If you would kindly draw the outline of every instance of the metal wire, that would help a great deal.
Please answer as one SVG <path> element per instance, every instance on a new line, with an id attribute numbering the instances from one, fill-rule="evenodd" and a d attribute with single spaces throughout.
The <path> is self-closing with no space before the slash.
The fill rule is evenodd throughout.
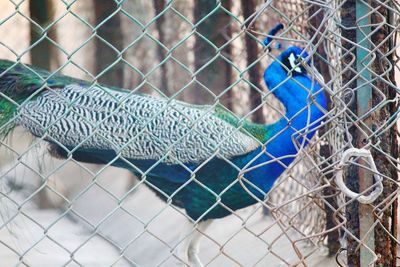
<path id="1" fill-rule="evenodd" d="M 174 266 L 177 262 L 188 264 L 176 250 L 191 237 L 199 233 L 203 237 L 199 255 L 204 265 L 243 266 L 312 266 L 343 264 L 359 266 L 373 262 L 382 266 L 396 266 L 398 238 L 397 233 L 398 165 L 397 127 L 400 70 L 399 59 L 400 4 L 394 0 L 348 1 L 342 0 L 228 1 L 138 1 L 132 0 L 108 1 L 114 9 L 101 11 L 102 1 L 83 1 L 47 0 L 42 3 L 50 6 L 47 21 L 41 23 L 29 8 L 32 1 L 7 0 L 4 9 L 0 10 L 0 57 L 23 63 L 34 63 L 46 53 L 51 56 L 47 65 L 54 74 L 61 73 L 89 81 L 91 90 L 103 83 L 123 87 L 132 91 L 119 101 L 117 109 L 127 111 L 124 105 L 132 94 L 144 93 L 173 100 L 181 100 L 195 104 L 206 104 L 204 116 L 214 112 L 217 105 L 238 118 L 237 132 L 245 132 L 244 121 L 262 117 L 267 125 L 285 116 L 284 107 L 261 81 L 254 80 L 254 73 L 265 70 L 283 49 L 293 45 L 304 47 L 310 55 L 310 64 L 303 63 L 313 81 L 320 83 L 331 101 L 316 135 L 306 147 L 303 140 L 312 129 L 297 130 L 293 140 L 298 146 L 296 158 L 275 183 L 265 199 L 259 199 L 257 204 L 243 210 L 231 211 L 232 215 L 218 221 L 211 228 L 203 229 L 199 223 L 205 214 L 194 221 L 172 203 L 173 198 L 190 183 L 195 183 L 216 198 L 210 210 L 219 204 L 230 210 L 222 201 L 222 195 L 238 183 L 255 197 L 245 173 L 252 169 L 240 169 L 229 159 L 220 154 L 222 144 L 217 144 L 213 155 L 193 170 L 182 163 L 177 164 L 190 173 L 190 179 L 169 196 L 147 180 L 152 168 L 144 172 L 122 157 L 121 151 L 138 137 L 123 145 L 115 158 L 104 165 L 90 165 L 75 160 L 72 155 L 90 136 L 70 151 L 58 140 L 51 141 L 67 151 L 67 159 L 54 159 L 48 151 L 46 136 L 34 138 L 19 128 L 0 141 L 0 179 L 1 183 L 0 256 L 7 266 L 39 266 L 44 262 L 50 266 L 90 265 L 131 266 Z M 220 192 L 214 192 L 196 178 L 196 172 L 216 155 L 239 171 L 238 179 Z M 377 200 L 368 204 L 358 204 L 359 196 L 371 194 L 377 184 L 367 182 L 371 176 L 382 177 L 383 192 Z M 378 171 L 361 158 L 350 158 L 342 165 L 343 154 L 353 147 L 370 151 Z M 261 47 L 263 36 L 279 22 L 286 26 L 274 39 L 272 53 Z M 360 195 L 350 198 L 336 187 L 334 177 L 343 170 L 346 185 Z M 122 160 L 138 173 L 138 179 L 128 172 L 111 167 L 117 159 Z M 255 42 L 256 56 L 252 62 L 247 61 L 251 53 L 246 46 L 247 38 Z M 0 91 L 0 100 L 5 99 L 22 108 L 33 96 L 20 103 Z M 173 156 L 169 153 L 184 137 L 174 142 L 154 166 Z M 168 107 L 153 118 L 140 122 L 143 127 L 139 135 L 152 134 L 145 127 Z M 17 113 L 8 123 L 0 127 L 0 132 L 17 123 Z M 82 118 L 95 129 L 107 122 L 107 117 L 94 123 Z M 217 82 L 203 77 L 210 72 L 219 78 Z M 244 8 L 254 4 L 252 14 L 246 17 Z M 284 158 L 273 158 L 270 163 L 284 164 Z M 122 40 L 113 39 L 112 31 L 121 33 Z M 151 190 L 164 197 L 166 202 L 159 201 Z M 206 139 L 203 132 L 193 126 L 193 130 Z M 188 220 L 191 224 L 186 230 L 182 227 Z M 370 91 L 370 99 L 360 97 Z M 39 50 L 45 43 L 49 49 Z M 369 108 L 360 113 L 364 104 Z M 113 78 L 116 72 L 122 80 Z M 98 135 L 104 141 L 110 137 Z M 38 38 L 32 38 L 32 31 Z"/>

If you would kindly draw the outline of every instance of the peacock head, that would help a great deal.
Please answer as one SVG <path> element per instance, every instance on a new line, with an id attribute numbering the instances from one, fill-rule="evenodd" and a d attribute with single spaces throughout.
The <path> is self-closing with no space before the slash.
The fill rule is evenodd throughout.
<path id="1" fill-rule="evenodd" d="M 310 63 L 309 56 L 307 52 L 301 48 L 296 46 L 293 46 L 288 48 L 278 56 L 278 62 L 280 62 L 282 67 L 287 74 L 290 75 L 290 74 L 294 76 L 297 75 L 306 75 L 307 73 L 304 63 L 308 64 Z"/>
<path id="2" fill-rule="evenodd" d="M 310 64 L 309 55 L 305 50 L 297 46 L 291 46 L 284 51 L 278 56 L 277 61 L 285 71 L 286 75 L 301 75 L 301 74 L 305 75 L 307 72 L 303 64 Z M 276 37 L 277 33 L 284 28 L 283 24 L 278 24 L 268 32 L 267 37 L 263 41 L 264 46 L 270 53 L 273 49 L 272 43 Z M 283 45 L 278 41 L 277 42 L 276 49 L 281 50 Z"/>
<path id="3" fill-rule="evenodd" d="M 326 105 L 326 101 L 319 92 L 324 81 L 322 76 L 311 62 L 309 54 L 304 49 L 297 46 L 292 46 L 280 53 L 280 54 L 266 69 L 264 73 L 264 79 L 267 86 L 278 99 L 287 107 L 293 104 L 293 97 L 304 102 L 309 98 L 310 93 L 318 93 L 318 100 L 319 104 L 325 107 Z M 300 106 L 301 109 L 304 106 Z"/>
<path id="4" fill-rule="evenodd" d="M 317 97 L 316 100 L 319 105 L 327 109 L 327 101 L 324 93 L 320 93 L 324 81 L 323 77 L 318 71 L 312 63 L 311 58 L 305 49 L 298 46 L 290 46 L 283 51 L 279 55 L 266 69 L 264 73 L 264 79 L 266 84 L 269 89 L 283 104 L 287 110 L 287 116 L 297 116 L 299 111 L 309 104 L 310 95 L 314 93 Z M 273 48 L 272 41 L 279 39 L 276 35 L 283 28 L 283 24 L 277 24 L 268 34 L 263 43 L 267 50 L 271 52 Z M 282 45 L 280 45 L 278 49 L 281 50 Z"/>

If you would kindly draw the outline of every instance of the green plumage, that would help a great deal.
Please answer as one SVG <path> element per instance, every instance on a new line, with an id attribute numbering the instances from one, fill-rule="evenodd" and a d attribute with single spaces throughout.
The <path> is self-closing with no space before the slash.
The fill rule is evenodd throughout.
<path id="1" fill-rule="evenodd" d="M 243 133 L 250 134 L 262 143 L 269 139 L 270 135 L 270 131 L 269 131 L 267 126 L 250 122 L 249 121 L 240 119 L 229 112 L 220 107 L 217 107 L 215 111 L 215 115 L 221 119 L 231 124 L 233 127 L 242 129 L 246 130 Z"/>

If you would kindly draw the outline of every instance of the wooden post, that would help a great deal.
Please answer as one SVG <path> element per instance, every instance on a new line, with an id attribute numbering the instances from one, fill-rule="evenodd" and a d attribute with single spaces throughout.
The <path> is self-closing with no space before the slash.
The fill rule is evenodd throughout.
<path id="1" fill-rule="evenodd" d="M 193 14 L 195 19 L 195 23 L 202 21 L 196 28 L 196 39 L 194 48 L 195 58 L 195 70 L 202 70 L 196 75 L 196 79 L 216 95 L 219 95 L 232 84 L 232 65 L 220 57 L 214 58 L 219 52 L 229 58 L 231 57 L 231 45 L 226 43 L 231 39 L 232 35 L 231 22 L 231 18 L 221 7 L 230 10 L 232 4 L 231 0 L 221 0 L 217 1 L 201 0 L 195 0 Z M 213 96 L 200 85 L 193 93 L 191 102 L 198 103 L 203 103 L 204 101 L 209 104 L 214 102 Z M 232 109 L 232 89 L 221 95 L 219 99 L 220 103 L 229 109 Z M 224 47 L 221 51 L 217 51 L 215 47 L 219 48 Z M 219 8 L 215 10 L 219 4 Z"/>
<path id="2" fill-rule="evenodd" d="M 54 26 L 48 29 L 47 28 L 50 23 L 54 21 L 54 4 L 52 0 L 30 0 L 29 3 L 30 18 L 37 24 L 31 23 L 30 26 L 30 44 L 34 45 L 30 51 L 31 63 L 36 66 L 49 70 L 57 68 L 59 64 L 59 61 L 56 47 L 48 40 L 50 39 L 57 43 L 57 34 Z M 48 196 L 49 191 L 46 187 L 38 192 L 38 204 L 41 209 L 45 209 L 54 208 Z M 43 38 L 46 34 L 47 38 Z"/>
<path id="3" fill-rule="evenodd" d="M 52 0 L 30 0 L 29 3 L 30 17 L 38 26 L 31 22 L 30 29 L 30 41 L 31 45 L 36 44 L 30 49 L 31 63 L 34 65 L 48 70 L 53 69 L 58 67 L 58 62 L 57 51 L 54 45 L 47 39 L 42 37 L 45 35 L 50 39 L 57 43 L 57 36 L 56 31 L 54 26 L 48 29 L 45 28 L 54 20 L 54 6 Z"/>
<path id="4" fill-rule="evenodd" d="M 98 81 L 104 84 L 121 87 L 123 87 L 124 76 L 123 65 L 119 62 L 109 69 L 108 68 L 116 62 L 119 58 L 118 53 L 107 44 L 104 42 L 107 42 L 113 46 L 120 52 L 123 48 L 123 36 L 121 28 L 122 27 L 121 22 L 120 13 L 114 14 L 118 7 L 118 6 L 114 1 L 94 0 L 94 7 L 96 26 L 101 25 L 97 30 L 97 35 L 106 41 L 96 38 L 95 46 L 96 52 L 96 74 L 102 73 L 106 68 L 108 70 L 99 77 Z"/>
<path id="5" fill-rule="evenodd" d="M 347 69 L 342 75 L 344 87 L 353 89 L 354 95 L 354 100 L 350 105 L 348 116 L 352 119 L 353 125 L 350 129 L 354 146 L 360 148 L 368 145 L 380 174 L 382 174 L 384 190 L 380 197 L 371 205 L 359 204 L 356 200 L 346 206 L 347 228 L 356 239 L 348 235 L 347 246 L 347 266 L 369 266 L 375 255 L 379 257 L 374 266 L 396 266 L 397 243 L 395 239 L 397 231 L 397 196 L 388 197 L 396 190 L 396 185 L 393 181 L 398 181 L 396 163 L 391 158 L 398 159 L 398 145 L 396 136 L 397 130 L 396 125 L 386 128 L 398 108 L 397 103 L 389 101 L 396 98 L 394 74 L 390 69 L 394 66 L 393 54 L 390 41 L 393 27 L 389 27 L 391 10 L 377 1 L 348 0 L 343 4 L 341 12 L 342 23 L 343 69 Z M 349 169 L 347 177 L 347 185 L 351 190 L 361 192 L 370 187 L 374 183 L 372 173 L 352 165 Z M 383 97 L 388 101 L 382 106 Z M 381 132 L 376 130 L 381 128 L 386 129 Z M 362 240 L 361 246 L 357 239 Z M 356 60 L 351 61 L 354 55 Z M 374 255 L 369 249 L 375 251 Z"/>
<path id="6" fill-rule="evenodd" d="M 357 88 L 357 81 L 353 78 L 357 76 L 355 62 L 352 57 L 355 53 L 355 48 L 353 44 L 356 43 L 356 31 L 354 27 L 356 23 L 356 0 L 349 0 L 343 3 L 340 14 L 341 14 L 341 22 L 342 30 L 341 34 L 342 56 L 341 60 L 343 72 L 342 73 L 342 86 L 349 88 Z M 346 216 L 347 220 L 345 228 L 354 236 L 359 236 L 359 227 L 358 212 L 359 206 L 357 201 L 355 201 L 346 206 Z M 359 257 L 359 250 L 357 250 L 358 242 L 349 235 L 348 234 L 347 243 L 347 266 L 360 266 Z M 357 171 L 354 165 L 349 167 L 346 178 L 346 184 L 349 189 L 358 193 L 359 187 Z M 356 101 L 351 101 L 351 96 L 347 95 L 345 101 L 350 104 L 349 109 L 356 114 L 357 110 Z M 354 127 L 350 128 L 353 141 L 358 139 L 357 138 L 358 133 Z M 346 197 L 346 201 L 351 200 Z M 354 120 L 357 118 L 351 118 Z"/>
<path id="7" fill-rule="evenodd" d="M 158 38 L 159 42 L 165 45 L 165 33 L 164 29 L 165 25 L 165 14 L 157 18 L 156 23 L 155 21 L 157 31 L 158 33 Z M 164 93 L 168 93 L 169 91 L 168 86 L 167 69 L 167 65 L 165 61 L 160 67 L 161 71 L 161 75 L 160 82 L 161 88 L 160 88 Z M 164 11 L 165 5 L 165 0 L 153 0 L 153 4 L 155 12 L 156 17 L 157 16 Z M 167 52 L 166 51 L 162 46 L 158 45 L 157 48 L 157 52 L 158 58 L 160 63 L 164 61 L 165 60 L 167 56 Z"/>
<path id="8" fill-rule="evenodd" d="M 397 244 L 396 237 L 397 239 L 397 196 L 387 198 L 398 188 L 394 181 L 398 181 L 398 172 L 396 167 L 396 163 L 389 158 L 398 159 L 397 125 L 395 124 L 385 131 L 380 133 L 380 136 L 373 139 L 373 143 L 379 143 L 379 147 L 381 151 L 373 150 L 374 159 L 380 173 L 384 176 L 392 178 L 392 180 L 385 178 L 383 180 L 384 190 L 382 194 L 375 203 L 383 203 L 388 206 L 383 210 L 377 209 L 379 223 L 375 228 L 375 252 L 379 257 L 375 266 L 396 266 Z M 396 99 L 396 92 L 394 74 L 394 53 L 391 41 L 394 38 L 392 34 L 397 25 L 391 19 L 390 9 L 388 8 L 379 1 L 375 0 L 371 2 L 371 8 L 377 10 L 371 14 L 371 21 L 372 25 L 383 25 L 377 32 L 372 35 L 371 40 L 374 47 L 379 47 L 375 53 L 376 58 L 371 66 L 372 71 L 378 75 L 382 76 L 373 83 L 374 87 L 372 105 L 374 107 L 378 106 L 382 100 L 382 93 L 389 101 Z M 373 114 L 373 130 L 385 123 L 390 122 L 391 118 L 398 110 L 398 106 L 396 101 L 391 101 L 384 106 L 376 110 Z M 382 75 L 391 69 L 388 75 Z M 394 202 L 389 205 L 390 201 L 394 198 Z M 390 235 L 394 236 L 393 239 Z M 389 2 L 388 4 L 394 4 Z"/>
<path id="9" fill-rule="evenodd" d="M 324 17 L 324 10 L 321 6 L 310 4 L 309 11 L 309 19 L 307 22 L 307 29 L 311 37 L 312 36 L 317 36 L 317 38 L 313 38 L 313 44 L 318 46 L 316 51 L 318 52 L 314 57 L 314 64 L 324 78 L 325 82 L 327 82 L 331 80 L 329 69 L 327 54 L 324 47 L 324 43 L 317 44 L 321 37 L 321 32 L 325 31 L 325 27 L 320 28 L 320 24 Z M 325 205 L 326 223 L 326 230 L 333 229 L 336 225 L 334 218 L 334 212 L 338 207 L 336 193 L 337 192 L 333 186 L 324 188 L 323 192 L 324 198 L 329 205 Z M 331 231 L 327 234 L 327 243 L 329 254 L 329 256 L 335 256 L 340 249 L 339 234 L 339 230 Z M 326 160 L 330 158 L 332 154 L 331 149 L 331 145 L 327 142 L 322 142 L 320 148 L 320 156 Z M 319 130 L 319 135 L 322 136 L 331 129 L 332 125 L 329 123 Z M 324 162 L 322 165 L 323 170 L 333 163 L 330 160 Z M 331 180 L 334 178 L 332 172 L 325 175 L 326 179 Z M 332 104 L 329 100 L 328 106 L 330 110 Z"/>
<path id="10" fill-rule="evenodd" d="M 265 124 L 265 118 L 262 107 L 260 108 L 261 103 L 262 105 L 262 98 L 259 92 L 251 86 L 249 86 L 250 102 L 251 108 L 254 112 L 252 114 L 252 121 L 258 123 Z M 249 66 L 258 60 L 260 48 L 258 43 L 252 38 L 248 35 L 245 35 L 245 44 L 247 60 L 247 65 Z M 249 82 L 256 87 L 262 90 L 261 81 L 262 83 L 262 73 L 261 64 L 257 63 L 248 70 L 249 78 Z M 241 4 L 244 20 L 246 20 L 256 12 L 257 3 L 253 0 L 241 0 Z M 255 20 L 252 27 L 256 28 L 256 22 Z M 247 22 L 249 24 L 251 20 Z"/>

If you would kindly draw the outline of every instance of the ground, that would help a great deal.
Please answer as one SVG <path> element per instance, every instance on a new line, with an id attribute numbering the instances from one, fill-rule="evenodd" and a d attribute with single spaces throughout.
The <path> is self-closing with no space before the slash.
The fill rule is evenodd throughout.
<path id="1" fill-rule="evenodd" d="M 41 210 L 31 205 L 26 206 L 23 211 L 27 216 L 19 215 L 8 225 L 8 229 L 4 228 L 0 231 L 0 257 L 2 261 L 1 266 L 14 266 L 18 261 L 19 256 L 10 249 L 6 245 L 21 253 L 30 247 L 34 246 L 27 254 L 23 255 L 22 260 L 27 266 L 62 266 L 68 262 L 68 266 L 102 266 L 130 266 L 136 264 L 140 266 L 155 266 L 160 263 L 165 262 L 160 266 L 176 266 L 177 260 L 169 254 L 171 249 L 166 244 L 172 247 L 176 244 L 182 230 L 180 226 L 184 224 L 184 217 L 171 208 L 164 209 L 165 204 L 152 196 L 150 191 L 143 189 L 134 194 L 123 206 L 127 210 L 134 211 L 136 216 L 149 223 L 144 232 L 144 225 L 124 212 L 119 211 L 110 216 L 97 230 L 99 234 L 90 231 L 88 226 L 75 217 L 63 216 L 63 212 L 54 210 Z M 241 226 L 241 221 L 232 216 L 216 221 L 207 230 L 200 249 L 200 259 L 211 266 L 287 266 L 283 260 L 291 264 L 300 262 L 288 238 L 299 239 L 291 230 L 287 236 L 282 235 L 282 231 L 270 216 L 264 216 L 261 212 L 257 212 L 246 224 L 245 228 Z M 336 266 L 333 259 L 326 257 L 323 249 L 317 249 L 310 258 L 305 260 L 308 266 Z M 85 217 L 93 222 L 98 221 L 93 210 L 97 210 L 101 214 L 100 208 L 109 201 L 103 199 L 99 199 L 90 203 L 86 203 L 86 207 L 80 207 L 79 211 L 82 216 L 85 209 L 91 209 L 92 215 Z M 305 251 L 312 251 L 313 247 L 304 242 L 296 245 L 306 255 Z M 111 244 L 115 243 L 122 247 L 126 247 L 124 253 L 125 259 L 120 257 L 119 249 Z M 253 212 L 254 208 L 240 212 L 240 216 L 248 216 Z M 161 211 L 159 217 L 151 220 L 156 210 Z M 268 254 L 268 243 L 271 249 Z M 222 251 L 219 247 L 224 244 Z"/>
<path id="2" fill-rule="evenodd" d="M 6 142 L 13 148 L 14 152 L 5 153 L 6 147 L 0 148 L 2 199 L 1 197 L 0 250 L 1 266 L 15 266 L 20 260 L 27 266 L 95 266 L 150 266 L 176 266 L 178 260 L 172 255 L 182 235 L 189 236 L 193 230 L 184 228 L 186 219 L 182 210 L 175 209 L 163 202 L 125 170 L 97 165 L 82 164 L 70 161 L 66 165 L 64 160 L 54 160 L 48 155 L 46 146 L 26 135 L 25 131 L 19 127 Z M 206 231 L 200 247 L 200 259 L 209 266 L 286 266 L 296 264 L 302 265 L 296 249 L 305 257 L 304 262 L 309 266 L 336 266 L 334 259 L 326 257 L 324 246 L 314 246 L 307 242 L 301 241 L 302 237 L 291 229 L 283 229 L 273 217 L 264 215 L 262 209 L 256 205 L 240 211 L 236 214 L 214 221 Z M 45 183 L 48 189 L 39 191 Z M 42 173 L 41 177 L 36 173 Z"/>

